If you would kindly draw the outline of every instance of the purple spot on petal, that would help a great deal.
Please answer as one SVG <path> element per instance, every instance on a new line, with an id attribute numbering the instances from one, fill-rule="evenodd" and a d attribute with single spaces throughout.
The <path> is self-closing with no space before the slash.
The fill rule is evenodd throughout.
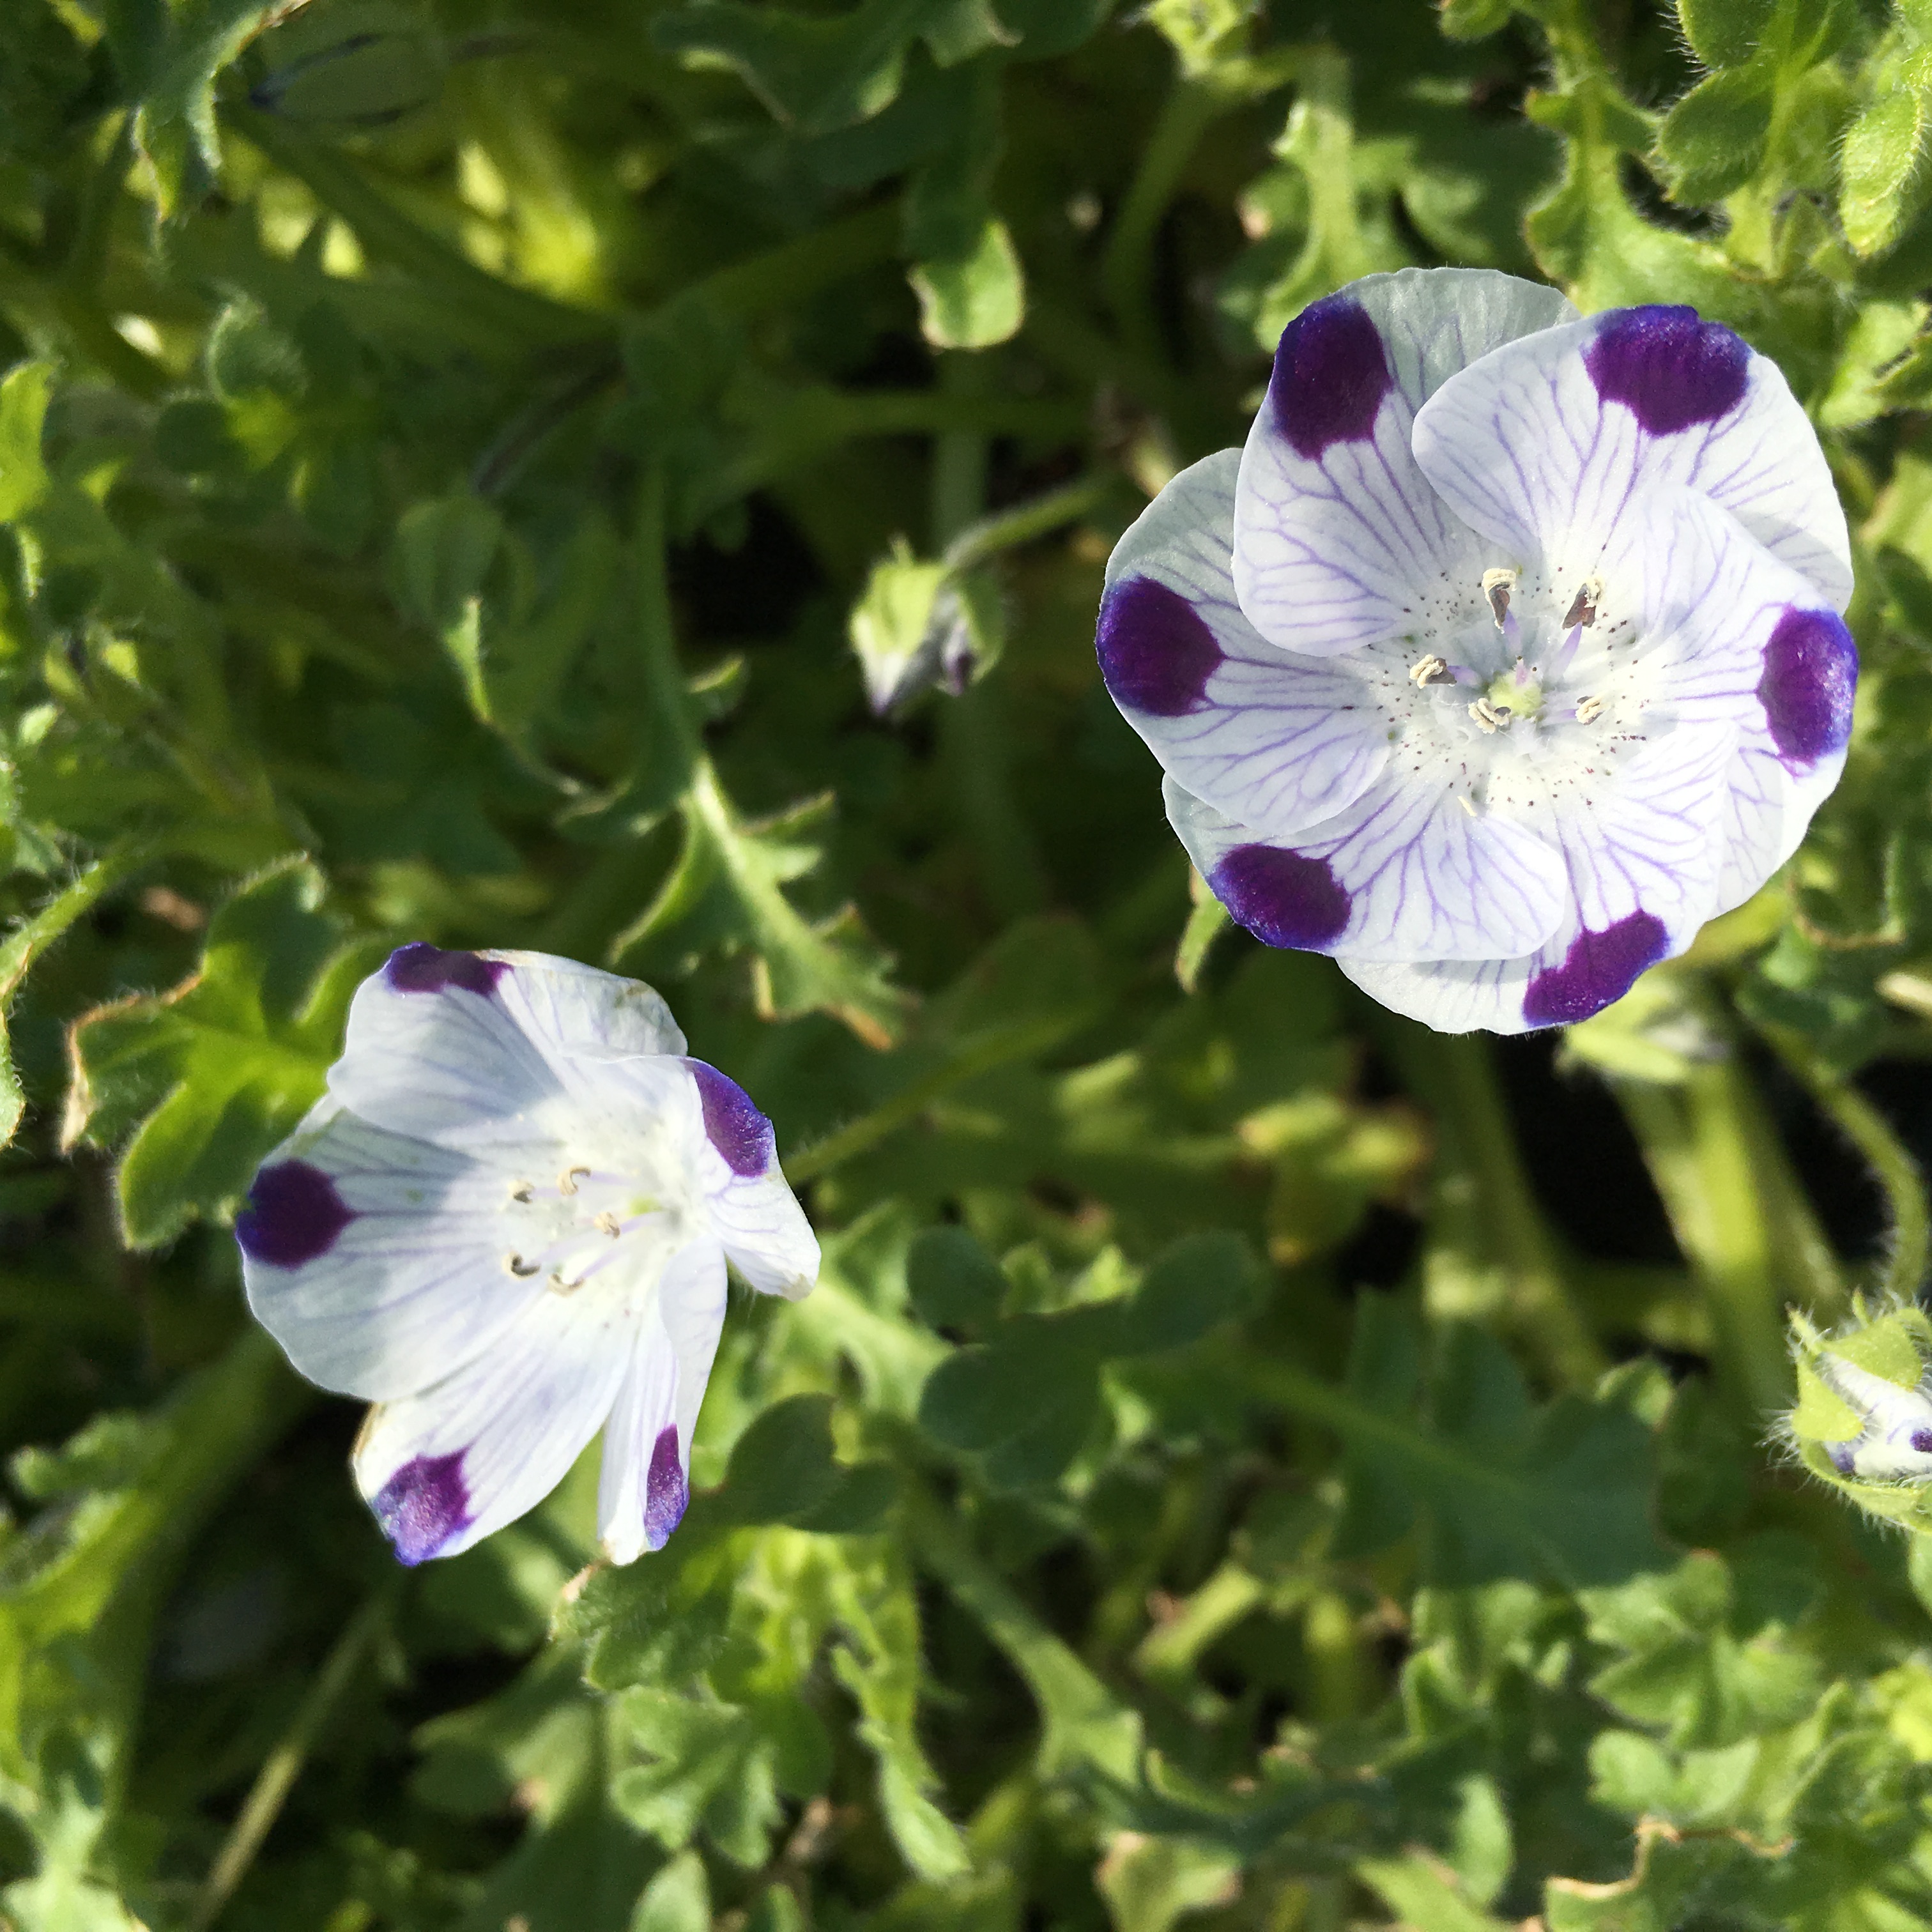
<path id="1" fill-rule="evenodd" d="M 372 1510 L 400 1562 L 411 1567 L 434 1556 L 469 1524 L 469 1495 L 462 1473 L 463 1450 L 438 1457 L 416 1456 L 399 1468 L 370 1502 Z"/>
<path id="2" fill-rule="evenodd" d="M 1910 1439 L 1910 1447 L 1916 1453 L 1922 1454 L 1932 1454 L 1932 1430 L 1922 1430 L 1914 1432 Z"/>
<path id="3" fill-rule="evenodd" d="M 1209 626 L 1186 597 L 1154 579 L 1138 575 L 1118 581 L 1108 590 L 1101 605 L 1096 648 L 1107 688 L 1116 702 L 1126 709 L 1162 717 L 1182 716 L 1200 705 L 1208 682 L 1223 661 L 1223 654 Z"/>
<path id="4" fill-rule="evenodd" d="M 402 993 L 436 992 L 455 987 L 487 998 L 493 993 L 499 980 L 508 969 L 506 962 L 488 960 L 472 952 L 442 950 L 424 941 L 404 945 L 391 956 L 383 971 L 391 988 Z"/>
<path id="5" fill-rule="evenodd" d="M 685 1514 L 688 1502 L 688 1485 L 680 1460 L 677 1431 L 674 1426 L 664 1428 L 656 1438 L 648 1471 L 644 1510 L 645 1546 L 653 1552 L 662 1548 Z"/>
<path id="6" fill-rule="evenodd" d="M 293 1159 L 262 1167 L 256 1175 L 244 1207 L 235 1221 L 236 1238 L 245 1256 L 250 1260 L 282 1268 L 298 1267 L 326 1253 L 345 1227 L 355 1218 L 328 1175 L 307 1162 Z"/>
<path id="7" fill-rule="evenodd" d="M 1852 1474 L 1855 1459 L 1854 1454 L 1856 1438 L 1850 1441 L 1829 1443 L 1824 1445 L 1828 1456 L 1840 1474 L 1849 1476 Z"/>
<path id="8" fill-rule="evenodd" d="M 707 1137 L 735 1174 L 748 1178 L 765 1173 L 772 1164 L 775 1144 L 772 1126 L 736 1084 L 706 1064 L 692 1059 L 686 1060 L 697 1085 Z"/>
<path id="9" fill-rule="evenodd" d="M 1394 384 L 1382 340 L 1373 321 L 1357 300 L 1338 294 L 1311 304 L 1285 328 L 1276 352 L 1268 400 L 1276 428 L 1300 456 L 1313 460 L 1336 442 L 1366 440 L 1372 435 L 1377 412 Z"/>
<path id="10" fill-rule="evenodd" d="M 1600 932 L 1582 931 L 1570 946 L 1561 964 L 1539 973 L 1529 983 L 1523 1001 L 1523 1015 L 1533 1027 L 1575 1023 L 1587 1018 L 1623 996 L 1642 972 L 1664 957 L 1670 937 L 1663 923 L 1653 915 L 1638 910 Z"/>
<path id="11" fill-rule="evenodd" d="M 1208 884 L 1234 920 L 1271 946 L 1318 950 L 1335 940 L 1347 924 L 1352 908 L 1352 899 L 1325 860 L 1269 845 L 1250 844 L 1234 848 L 1214 867 Z"/>
<path id="12" fill-rule="evenodd" d="M 1791 608 L 1780 617 L 1765 649 L 1763 674 L 1756 689 L 1774 743 L 1784 761 L 1808 766 L 1844 747 L 1849 740 L 1858 669 L 1857 651 L 1846 626 L 1829 610 Z"/>
<path id="13" fill-rule="evenodd" d="M 1612 311 L 1605 317 L 1584 355 L 1586 368 L 1603 400 L 1625 404 L 1651 435 L 1667 435 L 1701 423 L 1714 422 L 1730 413 L 1742 399 L 1748 377 L 1750 351 L 1742 339 L 1720 324 L 1703 322 L 1688 306 L 1652 305 Z"/>

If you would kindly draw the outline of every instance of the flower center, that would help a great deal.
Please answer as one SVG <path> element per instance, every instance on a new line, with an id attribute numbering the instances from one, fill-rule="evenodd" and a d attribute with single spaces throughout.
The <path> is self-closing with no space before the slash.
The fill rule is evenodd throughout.
<path id="1" fill-rule="evenodd" d="M 544 1275 L 550 1292 L 572 1294 L 620 1260 L 632 1264 L 627 1278 L 656 1250 L 668 1256 L 682 1239 L 685 1217 L 675 1203 L 647 1195 L 632 1177 L 569 1165 L 548 1182 L 518 1178 L 510 1184 L 505 1208 L 512 1220 L 502 1264 L 507 1271 L 523 1278 Z"/>

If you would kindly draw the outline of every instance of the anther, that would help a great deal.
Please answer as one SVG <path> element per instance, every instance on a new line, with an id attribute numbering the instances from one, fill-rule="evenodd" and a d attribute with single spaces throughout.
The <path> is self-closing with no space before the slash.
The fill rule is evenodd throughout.
<path id="1" fill-rule="evenodd" d="M 1575 707 L 1574 716 L 1578 723 L 1586 725 L 1594 722 L 1602 714 L 1605 708 L 1605 700 L 1599 696 L 1586 696 Z"/>
<path id="2" fill-rule="evenodd" d="M 560 1193 L 566 1196 L 574 1196 L 578 1191 L 575 1177 L 589 1175 L 591 1171 L 588 1167 L 574 1166 L 566 1170 L 559 1176 L 557 1184 Z"/>
<path id="3" fill-rule="evenodd" d="M 1469 716 L 1486 733 L 1508 729 L 1512 721 L 1512 712 L 1493 705 L 1486 697 L 1478 699 L 1468 707 Z"/>
<path id="4" fill-rule="evenodd" d="M 549 1292 L 560 1296 L 567 1296 L 583 1286 L 583 1277 L 575 1281 L 566 1282 L 560 1270 L 552 1272 L 547 1285 Z"/>
<path id="5" fill-rule="evenodd" d="M 1438 656 L 1431 654 L 1424 656 L 1412 668 L 1408 674 L 1409 679 L 1420 688 L 1448 675 L 1449 668 L 1445 659 Z"/>
<path id="6" fill-rule="evenodd" d="M 1497 567 L 1485 570 L 1481 581 L 1482 592 L 1490 604 L 1496 629 L 1504 631 L 1510 607 L 1510 593 L 1520 574 L 1514 568 Z"/>
<path id="7" fill-rule="evenodd" d="M 528 1203 L 532 1198 L 534 1192 L 533 1184 L 527 1181 L 518 1181 L 510 1188 L 510 1199 L 519 1203 Z"/>
<path id="8" fill-rule="evenodd" d="M 620 1235 L 620 1227 L 615 1214 L 607 1210 L 598 1214 L 595 1218 L 593 1225 L 601 1232 L 614 1240 Z"/>
<path id="9" fill-rule="evenodd" d="M 508 1272 L 517 1277 L 526 1279 L 541 1271 L 541 1263 L 534 1262 L 526 1262 L 518 1253 L 513 1252 L 505 1254 L 502 1264 Z"/>
<path id="10" fill-rule="evenodd" d="M 1562 628 L 1593 625 L 1604 591 L 1601 577 L 1593 575 L 1584 580 L 1562 621 Z"/>

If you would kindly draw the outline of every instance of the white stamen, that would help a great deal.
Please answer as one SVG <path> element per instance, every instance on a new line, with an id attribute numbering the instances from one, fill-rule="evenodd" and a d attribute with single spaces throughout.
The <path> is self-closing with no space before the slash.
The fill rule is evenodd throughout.
<path id="1" fill-rule="evenodd" d="M 1497 567 L 1485 570 L 1481 581 L 1482 592 L 1490 604 L 1497 630 L 1504 630 L 1510 605 L 1511 591 L 1520 574 L 1514 568 Z"/>
<path id="2" fill-rule="evenodd" d="M 579 1176 L 588 1176 L 592 1170 L 584 1166 L 574 1166 L 566 1170 L 559 1176 L 557 1184 L 560 1194 L 566 1196 L 574 1196 L 578 1191 L 575 1178 Z"/>
<path id="3" fill-rule="evenodd" d="M 1586 725 L 1594 722 L 1601 716 L 1605 709 L 1605 700 L 1600 697 L 1592 695 L 1584 698 L 1576 705 L 1574 715 L 1576 722 Z"/>
<path id="4" fill-rule="evenodd" d="M 1445 660 L 1438 655 L 1424 655 L 1410 670 L 1408 676 L 1419 689 L 1447 675 L 1450 669 Z"/>
<path id="5" fill-rule="evenodd" d="M 541 1262 L 524 1261 L 521 1256 L 512 1251 L 503 1256 L 503 1264 L 506 1270 L 515 1276 L 524 1279 L 540 1272 Z"/>
<path id="6" fill-rule="evenodd" d="M 620 1236 L 621 1231 L 616 1216 L 612 1211 L 607 1210 L 596 1216 L 593 1224 L 600 1232 L 614 1240 Z"/>
<path id="7" fill-rule="evenodd" d="M 534 1184 L 526 1180 L 519 1180 L 513 1184 L 510 1190 L 510 1199 L 519 1203 L 527 1203 L 533 1198 Z"/>
<path id="8" fill-rule="evenodd" d="M 1469 716 L 1486 733 L 1508 729 L 1512 721 L 1512 715 L 1509 711 L 1495 706 L 1486 696 L 1478 699 L 1468 707 Z"/>
<path id="9" fill-rule="evenodd" d="M 583 1286 L 584 1277 L 574 1281 L 566 1282 L 560 1270 L 552 1272 L 547 1285 L 549 1292 L 561 1297 L 570 1295 Z"/>

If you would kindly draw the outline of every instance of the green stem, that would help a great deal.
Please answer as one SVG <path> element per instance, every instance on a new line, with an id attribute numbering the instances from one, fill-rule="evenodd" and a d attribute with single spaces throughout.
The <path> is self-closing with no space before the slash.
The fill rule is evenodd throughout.
<path id="1" fill-rule="evenodd" d="M 1486 1041 L 1479 1034 L 1448 1035 L 1379 1019 L 1375 1022 L 1416 1091 L 1434 1115 L 1443 1142 L 1436 1184 L 1435 1220 L 1446 1246 L 1468 1248 L 1499 1268 L 1507 1285 L 1503 1315 L 1536 1353 L 1544 1371 L 1557 1387 L 1588 1388 L 1603 1371 L 1607 1361 L 1579 1304 L 1572 1297 L 1525 1170 Z"/>
<path id="2" fill-rule="evenodd" d="M 1235 103 L 1225 88 L 1205 76 L 1178 74 L 1142 151 L 1138 166 L 1113 225 L 1101 269 L 1101 286 L 1123 337 L 1135 354 L 1157 364 L 1163 362 L 1159 320 L 1154 302 L 1153 256 L 1159 227 L 1206 129 Z"/>
<path id="3" fill-rule="evenodd" d="M 1766 1029 L 1766 1037 L 1816 1102 L 1864 1156 L 1884 1192 L 1892 1216 L 1891 1249 L 1876 1288 L 1882 1298 L 1910 1301 L 1916 1298 L 1924 1282 L 1932 1239 L 1924 1175 L 1916 1160 L 1880 1112 L 1852 1084 L 1827 1070 L 1804 1042 L 1782 1030 Z"/>
<path id="4" fill-rule="evenodd" d="M 388 1618 L 396 1588 L 392 1582 L 368 1600 L 346 1627 L 303 1698 L 292 1720 L 267 1756 L 206 1879 L 188 1919 L 190 1932 L 206 1932 L 220 1916 L 255 1857 L 279 1814 L 326 1722 L 350 1687 Z"/>
<path id="5" fill-rule="evenodd" d="M 704 758 L 702 741 L 677 656 L 669 587 L 666 480 L 660 464 L 647 464 L 638 486 L 634 543 L 637 638 L 651 704 L 677 771 L 676 778 L 664 774 L 658 781 L 665 796 L 685 790 Z"/>
<path id="6" fill-rule="evenodd" d="M 1119 478 L 1109 471 L 1086 476 L 997 514 L 959 526 L 946 544 L 942 561 L 955 572 L 968 569 L 1002 551 L 1025 544 L 1078 520 L 1097 508 L 1120 487 Z"/>
<path id="7" fill-rule="evenodd" d="M 1733 1058 L 1699 1065 L 1681 1087 L 1667 1088 L 1630 1082 L 1613 1083 L 1683 1251 L 1703 1287 L 1717 1352 L 1718 1379 L 1740 1419 L 1750 1424 L 1790 1403 L 1789 1372 L 1771 1232 L 1752 1153 L 1750 1123 L 1759 1104 L 1744 1070 Z"/>

